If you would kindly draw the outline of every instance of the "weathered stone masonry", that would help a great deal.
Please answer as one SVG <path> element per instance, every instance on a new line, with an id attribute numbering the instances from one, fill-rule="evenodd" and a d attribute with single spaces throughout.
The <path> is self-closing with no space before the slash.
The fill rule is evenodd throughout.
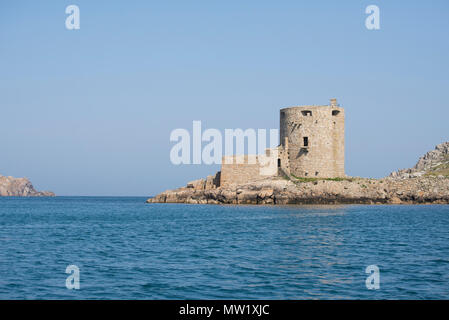
<path id="1" fill-rule="evenodd" d="M 341 177 L 345 176 L 344 163 L 344 132 L 345 128 L 344 123 L 345 118 L 344 109 L 338 106 L 336 99 L 332 99 L 330 106 L 303 106 L 281 109 L 280 114 L 280 149 L 288 155 L 281 160 L 281 167 L 287 172 L 297 177 L 309 177 L 328 178 Z M 288 157 L 288 162 L 283 164 L 282 161 L 286 161 Z"/>

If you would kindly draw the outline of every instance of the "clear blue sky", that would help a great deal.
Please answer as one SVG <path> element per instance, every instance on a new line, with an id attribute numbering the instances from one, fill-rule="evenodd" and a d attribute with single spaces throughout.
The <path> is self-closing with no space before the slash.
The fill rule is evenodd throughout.
<path id="1" fill-rule="evenodd" d="M 193 120 L 201 120 L 205 128 L 278 128 L 279 108 L 299 104 L 327 104 L 329 98 L 336 97 L 346 110 L 346 173 L 355 176 L 382 177 L 397 169 L 412 166 L 420 155 L 449 138 L 449 1 L 356 1 L 137 1 L 1 1 L 0 10 L 0 174 L 30 178 L 38 189 L 52 190 L 59 195 L 148 195 L 183 185 L 188 181 L 214 173 L 219 166 L 173 166 L 169 159 L 170 144 L 169 135 L 174 128 L 191 128 Z M 365 7 L 371 4 L 379 5 L 381 15 L 381 31 L 370 31 L 365 28 Z M 70 31 L 65 28 L 65 7 L 71 4 L 79 5 L 81 13 L 81 30 Z"/>

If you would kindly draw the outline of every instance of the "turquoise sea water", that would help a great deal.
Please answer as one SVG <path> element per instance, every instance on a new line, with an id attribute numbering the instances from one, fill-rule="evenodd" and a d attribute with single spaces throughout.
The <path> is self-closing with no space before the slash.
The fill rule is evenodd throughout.
<path id="1" fill-rule="evenodd" d="M 166 204 L 144 204 L 145 198 L 95 197 L 58 197 L 54 198 L 0 198 L 0 299 L 337 299 L 449 299 L 449 205 L 422 206 L 230 206 Z M 365 267 L 375 264 L 380 268 L 380 290 L 367 290 L 365 283 Z M 77 265 L 80 270 L 80 290 L 68 290 L 65 285 L 67 265 Z"/>

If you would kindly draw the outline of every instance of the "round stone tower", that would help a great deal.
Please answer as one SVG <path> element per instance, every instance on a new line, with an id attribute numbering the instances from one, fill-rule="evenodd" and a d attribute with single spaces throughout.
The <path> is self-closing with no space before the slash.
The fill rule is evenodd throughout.
<path id="1" fill-rule="evenodd" d="M 326 178 L 345 177 L 344 162 L 345 144 L 344 139 L 345 123 L 344 125 L 345 118 L 344 109 L 338 105 L 336 99 L 331 99 L 330 105 L 324 106 L 302 106 L 285 108 L 280 110 L 280 138 L 281 148 L 286 154 L 284 158 L 279 160 L 279 166 L 292 175 L 297 177 Z"/>

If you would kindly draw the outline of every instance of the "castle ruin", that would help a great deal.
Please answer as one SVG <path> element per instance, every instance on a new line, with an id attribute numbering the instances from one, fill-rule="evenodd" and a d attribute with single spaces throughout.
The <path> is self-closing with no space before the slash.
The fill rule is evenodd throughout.
<path id="1" fill-rule="evenodd" d="M 345 118 L 344 109 L 338 105 L 336 99 L 331 99 L 329 105 L 321 106 L 297 106 L 280 109 L 280 145 L 273 149 L 267 149 L 265 155 L 236 155 L 223 157 L 220 178 L 220 187 L 232 184 L 240 184 L 264 179 L 270 176 L 284 175 L 296 178 L 333 178 L 345 176 L 344 164 L 345 142 Z"/>

